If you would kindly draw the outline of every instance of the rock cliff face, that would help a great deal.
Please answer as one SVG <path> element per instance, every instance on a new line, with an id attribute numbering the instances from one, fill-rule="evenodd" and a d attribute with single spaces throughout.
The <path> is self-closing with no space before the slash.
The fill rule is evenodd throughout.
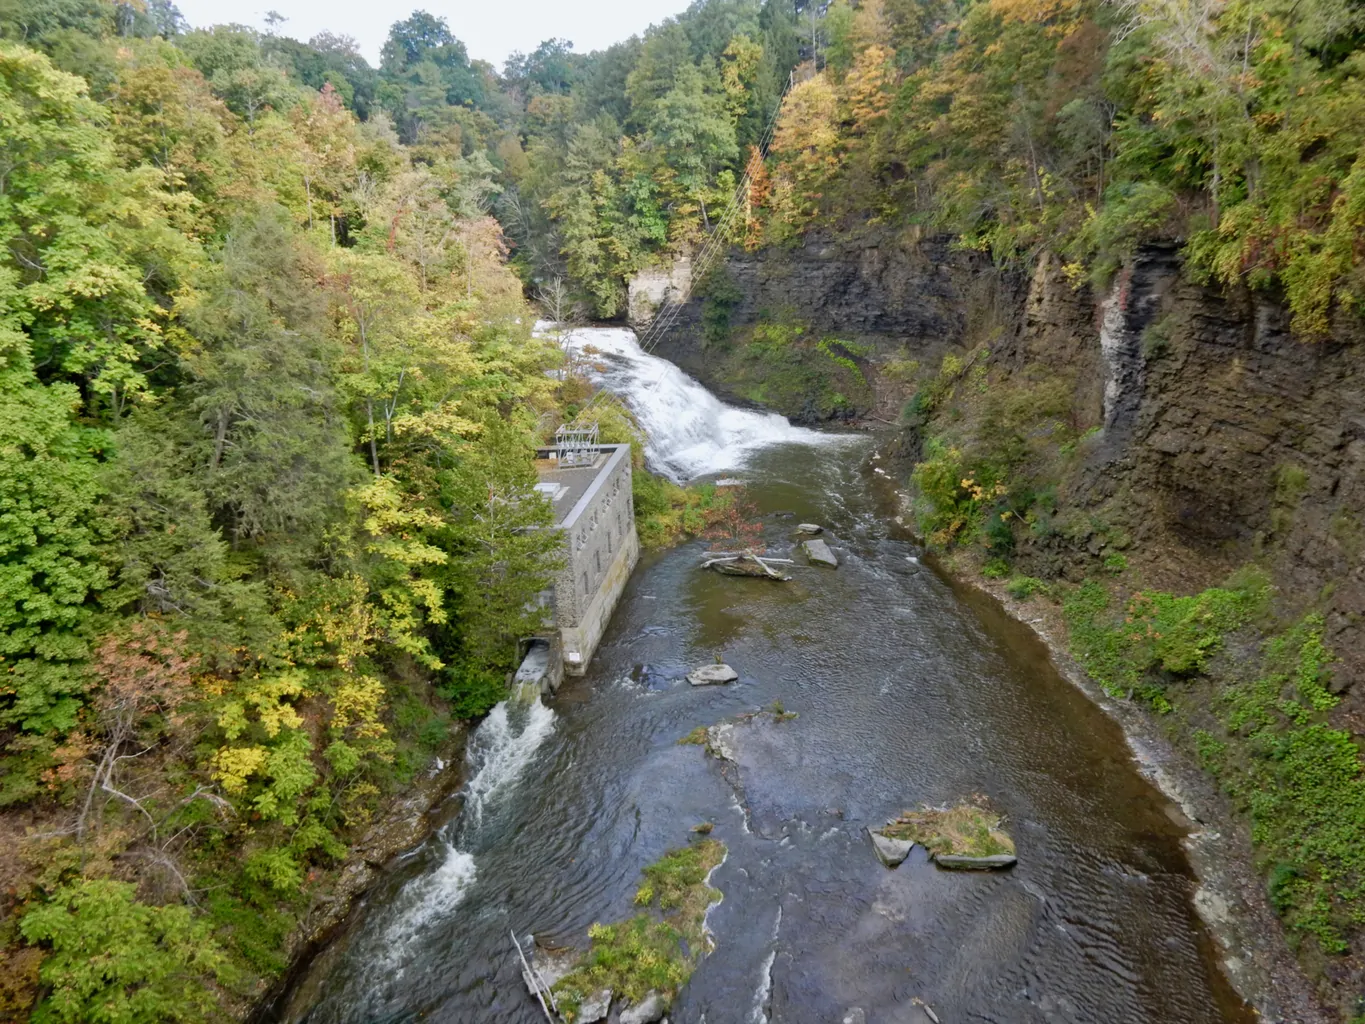
<path id="1" fill-rule="evenodd" d="M 1046 261 L 1035 277 L 1019 325 L 992 358 L 1018 372 L 1038 364 L 1078 374 L 1077 417 L 1103 426 L 1100 440 L 1066 486 L 1065 499 L 1081 507 L 1107 510 L 1140 547 L 1165 553 L 1162 585 L 1183 591 L 1211 584 L 1231 569 L 1255 557 L 1271 565 L 1285 607 L 1298 610 L 1315 603 L 1325 614 L 1328 643 L 1343 661 L 1336 685 L 1349 686 L 1365 662 L 1365 560 L 1365 379 L 1359 326 L 1343 324 L 1332 341 L 1313 343 L 1291 337 L 1286 310 L 1264 297 L 1219 294 L 1186 281 L 1174 248 L 1153 246 L 1140 254 L 1101 301 L 1066 288 L 1059 272 Z"/>
<path id="2" fill-rule="evenodd" d="M 955 249 L 946 235 L 921 238 L 915 234 L 868 231 L 855 240 L 812 235 L 799 247 L 732 252 L 721 271 L 698 283 L 672 329 L 660 339 L 655 351 L 723 394 L 742 398 L 725 366 L 726 344 L 707 341 L 705 323 L 716 318 L 713 307 L 723 307 L 723 325 L 732 339 L 741 339 L 763 323 L 798 323 L 806 330 L 806 342 L 832 337 L 855 343 L 860 349 L 854 358 L 866 377 L 870 391 L 856 402 L 855 414 L 894 418 L 909 392 L 904 381 L 889 380 L 879 371 L 894 355 L 912 352 L 918 360 L 933 359 L 996 325 L 1022 302 L 1028 282 L 1016 275 L 1000 274 L 981 256 Z M 835 418 L 783 408 L 797 419 Z"/>

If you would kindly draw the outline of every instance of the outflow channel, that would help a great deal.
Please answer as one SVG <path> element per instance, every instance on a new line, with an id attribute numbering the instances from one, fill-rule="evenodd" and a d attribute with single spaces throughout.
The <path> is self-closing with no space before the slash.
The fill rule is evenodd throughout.
<path id="1" fill-rule="evenodd" d="M 497 708 L 473 737 L 463 811 L 452 824 L 407 857 L 369 900 L 361 921 L 301 984 L 286 1020 L 317 1024 L 414 1021 L 527 1024 L 544 1019 L 522 984 L 509 931 L 561 945 L 582 944 L 591 923 L 629 917 L 641 867 L 688 840 L 691 826 L 708 820 L 731 852 L 712 879 L 725 898 L 709 915 L 718 950 L 702 962 L 669 1015 L 674 1024 L 832 1023 L 860 1007 L 868 1024 L 917 1020 L 922 999 L 944 1024 L 1210 1024 L 1254 1019 L 1226 984 L 1191 905 L 1193 882 L 1167 802 L 1137 773 L 1118 728 L 1052 669 L 1039 643 L 987 603 L 961 594 L 921 564 L 915 544 L 888 522 L 868 479 L 866 440 L 801 430 L 776 417 L 727 407 L 670 364 L 642 353 L 628 330 L 584 330 L 573 339 L 608 385 L 629 402 L 650 434 L 649 460 L 678 479 L 719 474 L 742 477 L 762 515 L 770 552 L 789 550 L 791 519 L 823 523 L 843 564 L 835 571 L 798 568 L 791 584 L 729 578 L 699 571 L 700 542 L 645 559 L 634 576 L 586 679 L 568 682 L 550 707 Z M 942 873 L 917 855 L 893 873 L 877 863 L 862 828 L 919 802 L 942 802 L 982 793 L 1007 815 L 1021 858 L 1016 870 L 995 876 Z M 799 718 L 738 729 L 737 770 L 728 782 L 700 747 L 677 744 L 691 730 L 776 701 Z M 740 671 L 740 682 L 725 688 L 692 688 L 682 676 L 719 656 Z"/>

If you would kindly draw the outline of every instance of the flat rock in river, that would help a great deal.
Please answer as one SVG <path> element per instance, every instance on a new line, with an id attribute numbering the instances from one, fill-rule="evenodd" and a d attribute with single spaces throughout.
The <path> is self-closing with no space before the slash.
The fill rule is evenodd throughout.
<path id="1" fill-rule="evenodd" d="M 638 1004 L 622 1012 L 619 1017 L 620 1024 L 654 1024 L 662 1019 L 667 1009 L 667 1005 L 663 996 L 657 992 L 651 992 Z"/>
<path id="2" fill-rule="evenodd" d="M 610 989 L 604 989 L 586 998 L 581 1002 L 577 1019 L 578 1024 L 595 1024 L 607 1018 L 614 992 Z"/>
<path id="3" fill-rule="evenodd" d="M 823 533 L 823 527 L 817 524 L 803 523 L 796 526 L 796 533 L 801 534 L 815 536 Z"/>
<path id="4" fill-rule="evenodd" d="M 837 568 L 839 564 L 838 559 L 823 539 L 815 539 L 803 542 L 802 547 L 809 561 L 813 564 Z"/>
<path id="5" fill-rule="evenodd" d="M 700 667 L 691 672 L 687 677 L 688 682 L 694 686 L 724 685 L 734 682 L 739 678 L 737 672 L 729 666 L 724 664 L 713 664 Z"/>
<path id="6" fill-rule="evenodd" d="M 913 841 L 890 838 L 868 828 L 868 830 L 876 855 L 887 868 L 896 868 L 907 858 L 915 845 Z"/>
<path id="7" fill-rule="evenodd" d="M 530 953 L 530 964 L 535 973 L 534 977 L 523 968 L 522 974 L 527 987 L 533 994 L 551 987 L 574 970 L 580 958 L 580 954 L 571 949 L 557 950 L 546 950 L 535 946 Z"/>
<path id="8" fill-rule="evenodd" d="M 1017 862 L 1017 856 L 1010 854 L 1005 854 L 981 857 L 975 857 L 945 854 L 934 855 L 934 862 L 942 868 L 953 870 L 1000 870 L 1014 866 Z"/>

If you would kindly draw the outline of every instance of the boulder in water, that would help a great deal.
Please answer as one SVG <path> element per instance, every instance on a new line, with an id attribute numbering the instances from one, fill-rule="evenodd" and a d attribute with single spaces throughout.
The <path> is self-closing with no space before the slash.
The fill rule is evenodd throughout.
<path id="1" fill-rule="evenodd" d="M 606 1019 L 608 1015 L 614 992 L 610 989 L 604 989 L 583 999 L 576 1018 L 577 1024 L 595 1024 Z"/>
<path id="2" fill-rule="evenodd" d="M 706 729 L 706 746 L 709 753 L 717 759 L 737 763 L 738 754 L 735 744 L 735 724 L 728 722 L 724 722 Z"/>
<path id="3" fill-rule="evenodd" d="M 620 1013 L 619 1020 L 620 1024 L 657 1024 L 664 1016 L 667 1010 L 667 1004 L 663 995 L 657 992 L 650 992 L 641 1002 Z"/>
<path id="4" fill-rule="evenodd" d="M 713 664 L 700 667 L 688 674 L 687 679 L 692 686 L 700 686 L 723 685 L 735 682 L 739 678 L 737 672 L 729 666 L 724 664 Z"/>
<path id="5" fill-rule="evenodd" d="M 838 560 L 825 541 L 820 539 L 804 541 L 802 547 L 810 563 L 814 565 L 820 565 L 837 568 L 839 564 Z"/>
<path id="6" fill-rule="evenodd" d="M 911 841 L 884 836 L 878 832 L 868 829 L 869 834 L 877 857 L 886 867 L 894 869 L 900 865 L 909 855 L 915 844 Z"/>
<path id="7" fill-rule="evenodd" d="M 815 536 L 824 532 L 824 528 L 817 524 L 803 523 L 796 526 L 796 533 L 803 535 Z"/>

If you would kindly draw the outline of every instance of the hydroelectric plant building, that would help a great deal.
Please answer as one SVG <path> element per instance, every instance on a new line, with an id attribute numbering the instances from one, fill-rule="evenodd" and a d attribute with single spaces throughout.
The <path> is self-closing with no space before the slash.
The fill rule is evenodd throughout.
<path id="1" fill-rule="evenodd" d="M 536 488 L 553 503 L 556 527 L 563 534 L 565 565 L 555 582 L 550 600 L 565 674 L 583 676 L 639 558 L 640 547 L 634 517 L 630 445 L 592 445 L 589 449 L 570 452 L 560 446 L 538 449 L 536 463 L 540 481 Z"/>

